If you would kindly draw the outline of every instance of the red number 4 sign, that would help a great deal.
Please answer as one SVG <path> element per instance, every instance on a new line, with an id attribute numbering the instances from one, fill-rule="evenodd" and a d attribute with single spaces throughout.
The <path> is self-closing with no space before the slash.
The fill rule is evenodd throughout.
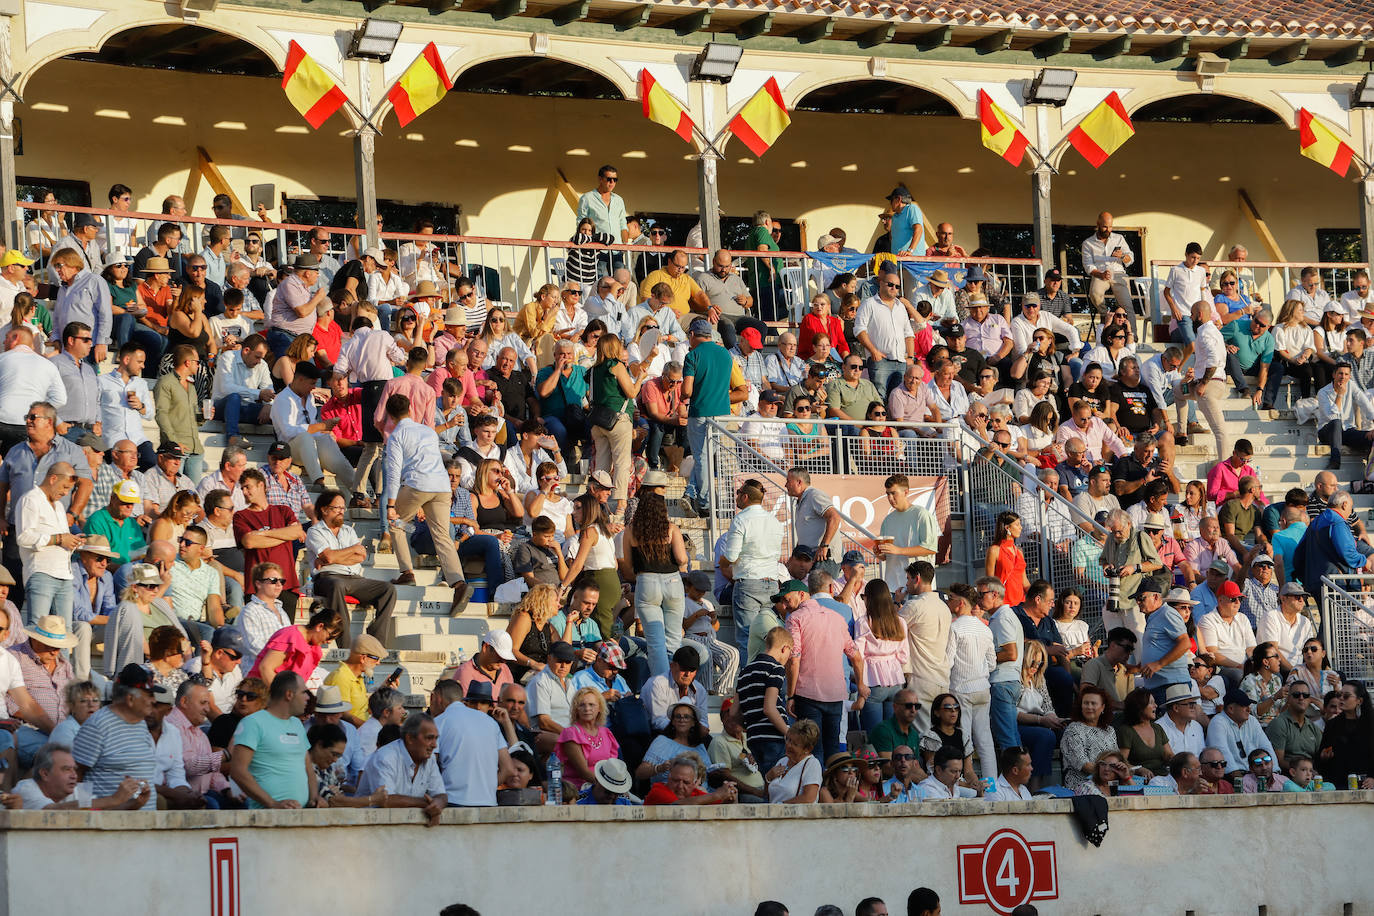
<path id="1" fill-rule="evenodd" d="M 985 903 L 999 914 L 1008 914 L 1017 906 L 1035 900 L 1056 899 L 1058 895 L 1056 855 L 1054 842 L 1029 843 L 1017 832 L 1010 829 L 1001 829 L 992 834 L 983 845 L 962 845 L 957 848 L 960 904 Z"/>

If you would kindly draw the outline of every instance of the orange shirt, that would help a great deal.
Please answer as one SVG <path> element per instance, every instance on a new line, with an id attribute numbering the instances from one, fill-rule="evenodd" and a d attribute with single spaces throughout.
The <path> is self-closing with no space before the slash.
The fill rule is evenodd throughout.
<path id="1" fill-rule="evenodd" d="M 145 281 L 139 283 L 138 290 L 139 303 L 149 311 L 144 319 L 155 325 L 165 333 L 168 326 L 168 318 L 172 302 L 172 295 L 170 286 L 165 286 L 155 292 Z"/>

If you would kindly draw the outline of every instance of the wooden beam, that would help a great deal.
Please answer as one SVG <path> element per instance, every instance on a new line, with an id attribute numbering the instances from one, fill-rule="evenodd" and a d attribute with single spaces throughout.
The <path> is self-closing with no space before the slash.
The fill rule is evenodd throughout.
<path id="1" fill-rule="evenodd" d="M 947 25 L 934 29 L 919 36 L 914 44 L 921 51 L 931 51 L 949 45 L 954 27 Z"/>
<path id="2" fill-rule="evenodd" d="M 579 205 L 579 196 L 561 168 L 555 168 L 554 188 L 575 212 Z"/>
<path id="3" fill-rule="evenodd" d="M 767 33 L 772 27 L 774 16 L 770 11 L 746 20 L 739 25 L 736 30 L 739 39 L 744 40 L 754 38 Z"/>
<path id="4" fill-rule="evenodd" d="M 896 32 L 896 23 L 889 22 L 861 34 L 857 38 L 858 45 L 862 48 L 868 48 L 877 47 L 890 41 Z"/>
<path id="5" fill-rule="evenodd" d="M 617 31 L 624 31 L 642 26 L 648 21 L 652 10 L 650 4 L 642 4 L 631 8 L 617 15 L 609 20 Z"/>
<path id="6" fill-rule="evenodd" d="M 995 32 L 969 45 L 980 53 L 993 53 L 1007 50 L 1011 45 L 1014 35 L 1013 30 L 1008 29 Z"/>
<path id="7" fill-rule="evenodd" d="M 1230 60 L 1242 59 L 1247 54 L 1250 39 L 1246 38 L 1242 38 L 1218 48 L 1213 51 L 1220 57 Z"/>
<path id="8" fill-rule="evenodd" d="M 1310 40 L 1303 39 L 1277 49 L 1266 56 L 1266 60 L 1273 64 L 1284 64 L 1305 58 L 1310 47 Z"/>
<path id="9" fill-rule="evenodd" d="M 1070 32 L 1064 31 L 1044 39 L 1032 46 L 1030 50 L 1037 58 L 1046 59 L 1062 53 L 1068 49 L 1070 42 Z"/>
<path id="10" fill-rule="evenodd" d="M 1090 53 L 1097 60 L 1109 60 L 1127 54 L 1131 48 L 1132 40 L 1130 34 L 1123 34 L 1092 49 Z"/>
<path id="11" fill-rule="evenodd" d="M 497 1 L 484 7 L 481 11 L 489 14 L 496 20 L 501 20 L 521 14 L 526 10 L 527 0 L 495 0 Z"/>
<path id="12" fill-rule="evenodd" d="M 207 37 L 204 30 L 196 27 L 185 26 L 152 38 L 132 43 L 124 50 L 123 61 L 128 64 L 138 64 L 157 55 L 171 52 L 195 43 Z"/>
<path id="13" fill-rule="evenodd" d="M 792 32 L 788 36 L 796 39 L 801 43 L 809 43 L 829 37 L 832 33 L 838 16 L 827 16 Z"/>
<path id="14" fill-rule="evenodd" d="M 1186 57 L 1190 44 L 1190 37 L 1182 36 L 1154 49 L 1151 54 L 1154 61 L 1161 62 Z"/>
<path id="15" fill-rule="evenodd" d="M 233 207 L 233 212 L 242 213 L 251 213 L 249 209 L 242 204 L 209 155 L 203 147 L 198 146 L 197 151 L 199 171 L 212 188 L 216 194 L 225 194 L 230 197 Z"/>
<path id="16" fill-rule="evenodd" d="M 586 18 L 590 7 L 590 0 L 573 0 L 573 1 L 543 14 L 557 26 L 563 26 Z"/>
<path id="17" fill-rule="evenodd" d="M 1327 65 L 1332 67 L 1348 65 L 1360 61 L 1364 55 L 1369 43 L 1365 41 L 1355 41 L 1327 56 L 1324 61 Z"/>
<path id="18" fill-rule="evenodd" d="M 1238 188 L 1237 192 L 1241 210 L 1260 239 L 1265 246 L 1272 260 L 1282 262 L 1287 260 L 1274 237 L 1246 191 L 1242 188 Z"/>
<path id="19" fill-rule="evenodd" d="M 711 18 L 711 9 L 701 9 L 673 20 L 666 25 L 678 35 L 684 37 L 704 29 L 709 25 Z"/>

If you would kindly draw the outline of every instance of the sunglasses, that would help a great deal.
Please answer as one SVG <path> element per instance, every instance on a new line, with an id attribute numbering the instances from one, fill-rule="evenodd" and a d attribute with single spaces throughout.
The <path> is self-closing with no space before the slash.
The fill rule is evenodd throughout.
<path id="1" fill-rule="evenodd" d="M 242 654 L 230 649 L 221 649 L 231 660 L 238 661 L 242 659 Z"/>
<path id="2" fill-rule="evenodd" d="M 1270 755 L 1266 754 L 1252 758 L 1251 764 L 1264 763 L 1272 762 L 1273 759 Z"/>
<path id="3" fill-rule="evenodd" d="M 235 691 L 236 697 L 240 699 L 252 700 L 256 700 L 260 698 L 260 694 L 256 692 L 240 691 Z"/>
<path id="4" fill-rule="evenodd" d="M 919 709 L 921 704 L 918 702 L 908 702 L 906 703 L 896 704 L 903 708 L 908 709 Z"/>
<path id="5" fill-rule="evenodd" d="M 1224 765 L 1224 761 L 1200 761 L 1201 766 L 1208 767 L 1219 767 Z"/>
<path id="6" fill-rule="evenodd" d="M 284 584 L 286 580 L 282 577 L 271 577 L 267 578 L 261 578 L 256 581 L 260 583 L 273 584 Z"/>
<path id="7" fill-rule="evenodd" d="M 1300 693 L 1298 692 L 1289 692 L 1289 698 L 1306 699 L 1311 698 L 1312 694 L 1305 692 Z"/>
<path id="8" fill-rule="evenodd" d="M 1321 650 L 1321 646 L 1307 646 L 1302 649 L 1303 654 L 1311 653 L 1315 653 Z"/>
<path id="9" fill-rule="evenodd" d="M 915 760 L 915 754 L 903 754 L 893 753 L 890 758 L 895 761 L 902 760 Z"/>

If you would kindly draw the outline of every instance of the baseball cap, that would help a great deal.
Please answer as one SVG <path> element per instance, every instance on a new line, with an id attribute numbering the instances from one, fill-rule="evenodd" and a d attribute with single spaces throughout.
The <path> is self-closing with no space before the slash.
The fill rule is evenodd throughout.
<path id="1" fill-rule="evenodd" d="M 1235 704 L 1248 706 L 1253 705 L 1257 702 L 1250 697 L 1247 693 L 1237 688 L 1228 689 L 1223 698 L 1223 705 L 1230 705 Z"/>
<path id="2" fill-rule="evenodd" d="M 711 337 L 713 329 L 710 321 L 704 318 L 696 318 L 691 323 L 689 327 L 689 333 L 692 335 L 707 338 Z"/>
<path id="3" fill-rule="evenodd" d="M 1252 566 L 1261 565 L 1275 566 L 1275 562 L 1272 557 L 1266 554 L 1258 554 L 1252 561 Z"/>
<path id="4" fill-rule="evenodd" d="M 1241 595 L 1241 591 L 1234 581 L 1226 581 L 1222 586 L 1217 595 L 1222 598 L 1239 598 Z"/>
<path id="5" fill-rule="evenodd" d="M 242 633 L 236 626 L 222 626 L 215 630 L 211 641 L 212 649 L 221 649 L 234 652 L 241 656 L 245 655 L 247 650 L 246 642 Z"/>
<path id="6" fill-rule="evenodd" d="M 817 242 L 817 249 L 822 250 L 828 245 L 840 242 L 840 240 L 832 235 L 826 234 L 821 236 Z"/>
<path id="7" fill-rule="evenodd" d="M 353 642 L 351 651 L 359 655 L 368 655 L 380 659 L 386 656 L 387 650 L 380 640 L 368 633 L 364 633 Z"/>
<path id="8" fill-rule="evenodd" d="M 778 592 L 773 595 L 771 600 L 776 601 L 788 594 L 798 592 L 809 593 L 809 589 L 805 583 L 797 579 L 790 579 L 780 585 Z"/>
<path id="9" fill-rule="evenodd" d="M 813 548 L 808 545 L 800 544 L 793 548 L 791 556 L 795 559 L 804 561 L 813 562 L 815 558 L 815 552 Z"/>
<path id="10" fill-rule="evenodd" d="M 857 550 L 848 550 L 842 556 L 841 565 L 863 565 L 865 562 L 863 554 Z"/>
<path id="11" fill-rule="evenodd" d="M 603 489 L 613 489 L 613 482 L 608 472 L 604 470 L 595 470 L 590 476 L 590 481 Z"/>
<path id="12" fill-rule="evenodd" d="M 710 592 L 712 589 L 712 581 L 711 574 L 704 570 L 693 570 L 687 574 L 686 579 L 687 584 L 704 592 Z"/>
<path id="13" fill-rule="evenodd" d="M 1288 596 L 1293 595 L 1305 597 L 1311 596 L 1301 584 L 1295 581 L 1286 582 L 1279 592 L 1280 596 Z"/>
<path id="14" fill-rule="evenodd" d="M 1045 280 L 1062 280 L 1062 274 L 1059 269 L 1053 268 L 1045 272 L 1044 277 Z"/>
<path id="15" fill-rule="evenodd" d="M 363 249 L 362 256 L 371 258 L 379 265 L 384 264 L 385 258 L 383 251 L 378 247 L 373 246 Z"/>
<path id="16" fill-rule="evenodd" d="M 175 442 L 166 442 L 159 446 L 155 454 L 160 457 L 166 457 L 185 458 L 186 454 L 181 445 Z"/>
<path id="17" fill-rule="evenodd" d="M 487 633 L 482 640 L 482 644 L 490 646 L 494 649 L 499 657 L 507 661 L 515 661 L 512 637 L 504 630 L 496 630 Z"/>
<path id="18" fill-rule="evenodd" d="M 759 349 L 762 347 L 762 341 L 760 333 L 756 328 L 748 327 L 741 331 L 738 336 L 747 341 L 752 348 Z"/>
<path id="19" fill-rule="evenodd" d="M 0 256 L 0 267 L 5 267 L 20 264 L 27 266 L 32 265 L 34 261 L 26 257 L 18 250 L 11 248 L 6 251 L 2 258 Z"/>
<path id="20" fill-rule="evenodd" d="M 761 401 L 766 401 L 770 403 L 780 403 L 784 401 L 785 397 L 782 393 L 771 389 L 761 393 L 759 397 Z"/>
<path id="21" fill-rule="evenodd" d="M 73 218 L 72 224 L 74 229 L 79 229 L 99 226 L 99 224 L 94 215 L 87 213 L 77 213 Z"/>
<path id="22" fill-rule="evenodd" d="M 1135 590 L 1131 597 L 1133 600 L 1139 598 L 1148 593 L 1163 594 L 1161 587 L 1152 578 L 1145 578 Z"/>
<path id="23" fill-rule="evenodd" d="M 153 675 L 151 671 L 143 666 L 136 663 L 130 663 L 120 670 L 114 680 L 115 684 L 124 687 L 151 690 L 153 682 Z"/>
<path id="24" fill-rule="evenodd" d="M 77 442 L 79 447 L 103 452 L 108 450 L 109 446 L 103 438 L 92 432 L 86 432 Z"/>
<path id="25" fill-rule="evenodd" d="M 272 444 L 268 451 L 268 458 L 275 459 L 289 458 L 291 455 L 291 447 L 286 443 L 278 441 Z"/>
<path id="26" fill-rule="evenodd" d="M 900 186 L 893 189 L 886 198 L 887 200 L 900 199 L 910 201 L 913 199 L 909 190 L 905 187 Z"/>
<path id="27" fill-rule="evenodd" d="M 939 333 L 946 338 L 955 337 L 964 337 L 965 331 L 961 324 L 956 323 L 947 328 L 941 328 Z"/>
<path id="28" fill-rule="evenodd" d="M 1032 305 L 1036 305 L 1037 306 L 1041 304 L 1041 299 L 1038 293 L 1034 291 L 1027 291 L 1022 298 L 1022 308 Z"/>
<path id="29" fill-rule="evenodd" d="M 151 688 L 152 695 L 155 702 L 169 705 L 173 705 L 175 700 L 175 691 L 170 687 L 162 683 L 154 683 Z"/>
<path id="30" fill-rule="evenodd" d="M 576 656 L 576 652 L 573 646 L 569 643 L 562 641 L 554 643 L 549 653 L 551 659 L 561 662 L 571 662 L 575 660 Z"/>
<path id="31" fill-rule="evenodd" d="M 1231 572 L 1230 565 L 1223 559 L 1217 558 L 1208 567 L 1209 571 L 1214 571 L 1229 576 Z"/>
<path id="32" fill-rule="evenodd" d="M 125 480 L 119 482 L 113 489 L 114 496 L 124 503 L 138 503 L 141 499 L 141 495 L 140 490 L 137 484 L 131 480 Z"/>

